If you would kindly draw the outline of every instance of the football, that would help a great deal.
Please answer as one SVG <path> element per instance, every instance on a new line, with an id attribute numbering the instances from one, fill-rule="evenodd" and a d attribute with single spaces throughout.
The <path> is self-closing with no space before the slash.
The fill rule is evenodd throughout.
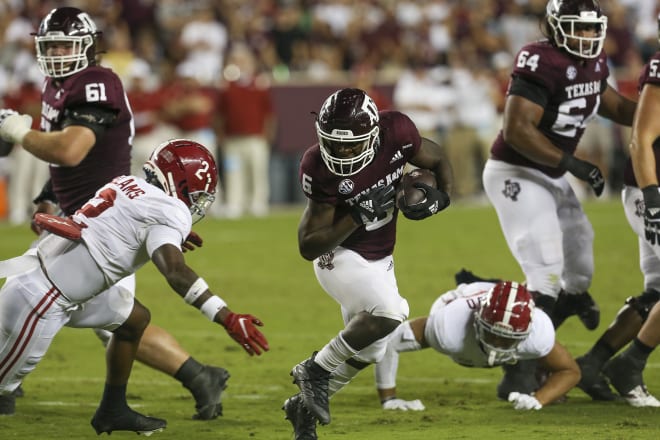
<path id="1" fill-rule="evenodd" d="M 399 208 L 402 206 L 411 206 L 423 202 L 426 198 L 426 193 L 422 190 L 414 186 L 415 183 L 423 183 L 434 188 L 437 188 L 437 183 L 435 175 L 432 171 L 425 169 L 415 169 L 405 174 L 404 174 L 398 186 L 396 196 L 396 201 Z"/>

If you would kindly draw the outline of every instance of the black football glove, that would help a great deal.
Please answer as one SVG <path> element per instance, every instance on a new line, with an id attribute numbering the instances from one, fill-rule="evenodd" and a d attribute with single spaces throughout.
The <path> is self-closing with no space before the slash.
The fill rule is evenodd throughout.
<path id="1" fill-rule="evenodd" d="M 450 203 L 449 195 L 444 191 L 420 182 L 414 183 L 414 187 L 423 191 L 426 196 L 423 201 L 413 205 L 409 205 L 401 204 L 400 209 L 405 217 L 412 220 L 421 220 L 438 213 L 448 207 Z"/>
<path id="2" fill-rule="evenodd" d="M 645 239 L 652 245 L 660 245 L 660 192 L 657 185 L 650 185 L 642 189 L 645 208 L 644 211 L 644 219 Z"/>
<path id="3" fill-rule="evenodd" d="M 386 186 L 382 186 L 375 188 L 358 198 L 351 213 L 352 216 L 358 224 L 364 224 L 372 222 L 375 220 L 384 218 L 388 215 L 387 211 L 393 208 L 395 203 L 395 187 L 391 184 Z"/>
<path id="4" fill-rule="evenodd" d="M 559 169 L 569 172 L 579 179 L 588 183 L 592 188 L 597 196 L 599 196 L 603 193 L 605 183 L 604 178 L 599 168 L 589 162 L 581 160 L 565 152 L 562 158 L 558 165 Z"/>

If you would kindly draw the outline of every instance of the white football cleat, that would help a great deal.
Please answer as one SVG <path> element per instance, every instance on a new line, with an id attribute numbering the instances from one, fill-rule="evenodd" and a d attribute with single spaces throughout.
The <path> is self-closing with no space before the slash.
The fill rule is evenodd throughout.
<path id="1" fill-rule="evenodd" d="M 622 397 L 632 406 L 635 407 L 660 407 L 660 401 L 653 396 L 649 393 L 644 385 L 639 385 Z"/>

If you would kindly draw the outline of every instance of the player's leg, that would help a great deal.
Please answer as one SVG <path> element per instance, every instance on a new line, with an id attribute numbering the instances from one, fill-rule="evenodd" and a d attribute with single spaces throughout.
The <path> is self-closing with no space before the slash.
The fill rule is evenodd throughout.
<path id="1" fill-rule="evenodd" d="M 98 434 L 105 432 L 109 434 L 113 431 L 132 431 L 143 434 L 149 434 L 162 430 L 166 425 L 166 420 L 145 416 L 134 411 L 129 407 L 126 398 L 127 384 L 141 337 L 150 320 L 150 312 L 135 299 L 132 311 L 123 324 L 114 330 L 106 351 L 106 362 L 107 370 L 105 386 L 101 401 L 91 421 L 92 425 Z"/>
<path id="2" fill-rule="evenodd" d="M 644 283 L 645 291 L 640 295 L 628 298 L 608 328 L 589 351 L 576 359 L 581 368 L 582 377 L 578 387 L 596 400 L 614 400 L 619 397 L 611 390 L 601 372 L 606 362 L 634 338 L 653 307 L 660 299 L 660 259 L 658 255 L 660 251 L 656 246 L 650 246 L 645 239 L 643 218 L 637 214 L 638 210 L 638 205 L 642 197 L 641 192 L 638 188 L 625 187 L 622 193 L 623 206 L 629 225 L 638 237 L 640 269 L 644 276 Z"/>
<path id="3" fill-rule="evenodd" d="M 560 281 L 564 261 L 561 243 L 562 235 L 557 210 L 558 203 L 554 195 L 561 190 L 556 179 L 551 179 L 537 171 L 514 166 L 489 159 L 484 169 L 483 178 L 485 192 L 495 209 L 506 241 L 511 252 L 525 274 L 527 287 L 534 297 L 536 305 L 551 316 L 554 305 L 561 288 Z M 531 360 L 503 366 L 504 376 L 497 388 L 498 398 L 506 400 L 510 392 L 515 391 L 526 394 L 534 392 L 539 386 L 536 376 L 536 360 Z"/>
<path id="4" fill-rule="evenodd" d="M 622 352 L 607 363 L 604 368 L 604 374 L 619 393 L 623 397 L 633 406 L 640 407 L 660 407 L 660 402 L 648 392 L 643 380 L 643 374 L 648 357 L 660 342 L 660 304 L 656 304 L 653 308 L 633 342 Z"/>
<path id="5" fill-rule="evenodd" d="M 222 414 L 221 396 L 230 376 L 228 372 L 222 368 L 202 364 L 190 355 L 168 331 L 150 323 L 144 331 L 136 355 L 136 360 L 174 378 L 190 391 L 195 401 L 196 413 L 192 418 L 200 420 L 208 420 L 213 419 Z M 134 296 L 135 288 L 135 277 L 131 276 L 121 280 L 106 291 L 112 295 L 126 298 Z M 111 332 L 101 329 L 94 329 L 97 335 L 106 346 L 110 341 Z M 85 322 L 85 326 L 89 326 L 89 322 Z"/>
<path id="6" fill-rule="evenodd" d="M 317 353 L 294 367 L 291 373 L 296 384 L 301 388 L 303 401 L 309 410 L 324 424 L 329 423 L 330 419 L 328 396 L 329 381 L 332 373 L 349 359 L 355 357 L 359 352 L 390 333 L 408 316 L 408 304 L 399 294 L 394 275 L 392 258 L 388 257 L 377 261 L 367 261 L 356 253 L 345 249 L 336 249 L 331 261 L 324 261 L 325 265 L 314 264 L 317 279 L 326 292 L 342 305 L 345 328 Z M 333 269 L 329 270 L 327 264 L 332 265 Z M 370 364 L 375 360 L 367 360 Z"/>
<path id="7" fill-rule="evenodd" d="M 564 192 L 559 198 L 558 214 L 563 235 L 564 265 L 562 275 L 562 282 L 563 288 L 559 295 L 552 314 L 553 323 L 557 329 L 569 316 L 576 315 L 587 329 L 594 330 L 600 323 L 600 310 L 588 291 L 591 284 L 594 269 L 593 254 L 593 242 L 594 236 L 593 229 L 572 189 L 567 184 Z"/>
<path id="8" fill-rule="evenodd" d="M 61 297 L 44 276 L 39 267 L 31 272 L 7 279 L 0 292 L 0 415 L 10 415 L 15 413 L 15 391 L 20 385 L 25 376 L 33 370 L 46 353 L 54 337 L 68 319 L 68 314 L 60 304 Z"/>

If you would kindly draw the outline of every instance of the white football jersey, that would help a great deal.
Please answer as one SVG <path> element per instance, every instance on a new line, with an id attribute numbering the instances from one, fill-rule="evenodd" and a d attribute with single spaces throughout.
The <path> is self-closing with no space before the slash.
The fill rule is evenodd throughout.
<path id="1" fill-rule="evenodd" d="M 59 237 L 48 237 L 42 241 L 46 244 L 50 240 L 49 249 L 40 244 L 39 248 L 43 253 L 44 265 L 52 281 L 71 302 L 82 302 L 134 272 L 150 260 L 152 253 L 163 244 L 171 244 L 180 248 L 192 228 L 192 218 L 188 207 L 178 199 L 167 195 L 164 191 L 136 176 L 120 176 L 98 190 L 95 197 L 91 199 L 72 216 L 76 223 L 83 225 L 82 234 L 83 246 Z"/>
<path id="2" fill-rule="evenodd" d="M 487 354 L 483 351 L 477 338 L 475 326 L 475 311 L 480 303 L 494 283 L 478 282 L 480 283 L 461 284 L 457 288 L 442 295 L 433 303 L 425 328 L 425 338 L 431 347 L 440 352 L 447 355 L 460 365 L 475 367 L 490 367 Z M 515 359 L 536 359 L 547 355 L 553 347 L 555 342 L 555 333 L 553 325 L 547 314 L 538 308 L 533 309 L 531 323 L 531 331 L 528 337 L 519 344 L 514 355 Z"/>

